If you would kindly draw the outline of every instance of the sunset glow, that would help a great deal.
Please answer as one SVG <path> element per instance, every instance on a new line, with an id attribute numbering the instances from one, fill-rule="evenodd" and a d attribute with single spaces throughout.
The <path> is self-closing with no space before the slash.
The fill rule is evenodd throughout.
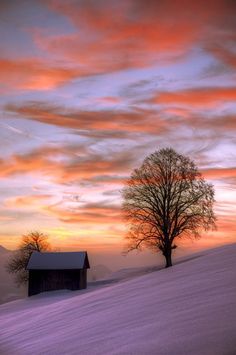
<path id="1" fill-rule="evenodd" d="M 216 198 L 217 231 L 211 232 L 195 243 L 197 248 L 236 242 L 236 106 L 236 2 L 228 0 L 190 1 L 183 0 L 147 1 L 135 0 L 107 1 L 41 0 L 6 1 L 0 2 L 0 83 L 1 117 L 0 122 L 1 142 L 0 171 L 1 204 L 0 215 L 0 244 L 10 249 L 15 249 L 22 235 L 32 230 L 39 230 L 49 235 L 52 246 L 61 250 L 90 250 L 94 252 L 122 252 L 124 243 L 125 227 L 121 214 L 121 190 L 125 180 L 147 155 L 163 147 L 170 147 L 194 160 L 205 178 L 215 186 Z M 192 240 L 184 244 L 193 247 Z"/>

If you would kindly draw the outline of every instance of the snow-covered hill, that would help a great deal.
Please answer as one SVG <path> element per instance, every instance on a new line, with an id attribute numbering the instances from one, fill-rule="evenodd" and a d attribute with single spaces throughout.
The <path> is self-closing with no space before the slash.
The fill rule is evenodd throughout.
<path id="1" fill-rule="evenodd" d="M 232 355 L 236 353 L 236 244 L 204 252 L 202 256 L 176 265 L 172 268 L 151 272 L 146 275 L 113 284 L 91 289 L 84 292 L 52 292 L 33 297 L 29 299 L 12 302 L 0 306 L 0 353 L 5 355 L 37 354 L 64 355 L 79 354 L 83 355 L 104 354 L 182 355 L 186 354 L 195 355 Z"/>

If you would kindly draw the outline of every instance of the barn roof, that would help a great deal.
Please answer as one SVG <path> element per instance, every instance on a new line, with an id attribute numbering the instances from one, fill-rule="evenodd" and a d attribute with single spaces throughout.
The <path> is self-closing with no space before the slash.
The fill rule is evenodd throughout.
<path id="1" fill-rule="evenodd" d="M 33 252 L 30 258 L 26 270 L 54 270 L 77 269 L 90 268 L 88 259 L 87 252 Z"/>

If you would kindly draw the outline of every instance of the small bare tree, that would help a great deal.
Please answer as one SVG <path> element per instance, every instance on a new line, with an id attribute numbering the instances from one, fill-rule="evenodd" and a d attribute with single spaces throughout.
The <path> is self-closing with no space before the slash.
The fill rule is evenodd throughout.
<path id="1" fill-rule="evenodd" d="M 31 255 L 34 251 L 41 252 L 50 250 L 50 245 L 47 240 L 48 236 L 42 233 L 37 231 L 33 231 L 26 235 L 23 235 L 21 243 L 18 249 L 7 263 L 6 268 L 8 272 L 16 275 L 15 280 L 18 286 L 27 283 L 28 279 L 28 272 L 26 271 L 26 267 L 28 263 L 29 259 Z"/>
<path id="2" fill-rule="evenodd" d="M 172 266 L 172 250 L 176 248 L 176 239 L 186 237 L 200 237 L 201 231 L 215 228 L 215 216 L 213 211 L 214 195 L 214 189 L 212 185 L 205 182 L 194 163 L 189 158 L 179 154 L 169 147 L 155 152 L 146 158 L 140 168 L 134 170 L 122 191 L 123 201 L 123 212 L 129 226 L 129 231 L 126 237 L 128 240 L 128 251 L 139 249 L 143 246 L 161 251 L 165 257 L 166 263 L 166 267 Z"/>

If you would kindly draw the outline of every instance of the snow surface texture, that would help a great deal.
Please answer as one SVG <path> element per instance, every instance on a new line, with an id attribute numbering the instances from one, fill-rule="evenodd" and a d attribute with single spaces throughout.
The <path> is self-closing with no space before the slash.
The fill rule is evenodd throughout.
<path id="1" fill-rule="evenodd" d="M 179 264 L 171 268 L 157 271 L 125 281 L 121 281 L 112 285 L 82 292 L 55 292 L 47 293 L 27 299 L 8 303 L 0 306 L 0 354 L 3 355 L 72 354 L 90 355 L 103 354 L 186 355 L 236 355 L 236 244 L 208 251 L 202 256 Z"/>

